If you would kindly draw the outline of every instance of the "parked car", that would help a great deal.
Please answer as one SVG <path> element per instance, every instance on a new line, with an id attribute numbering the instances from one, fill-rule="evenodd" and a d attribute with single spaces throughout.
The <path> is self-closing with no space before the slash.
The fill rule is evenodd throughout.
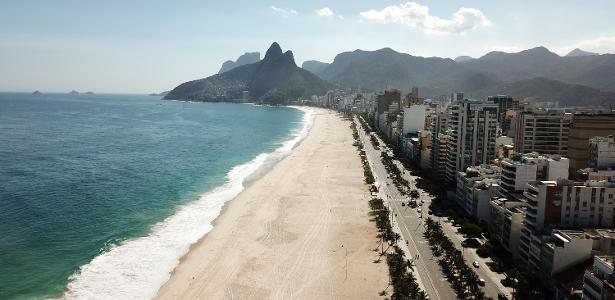
<path id="1" fill-rule="evenodd" d="M 485 286 L 485 280 L 481 278 L 479 280 L 479 285 L 481 286 Z"/>

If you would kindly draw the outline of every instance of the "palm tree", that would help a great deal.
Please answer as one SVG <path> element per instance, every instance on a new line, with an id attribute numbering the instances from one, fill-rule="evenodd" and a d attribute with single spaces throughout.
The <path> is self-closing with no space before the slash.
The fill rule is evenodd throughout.
<path id="1" fill-rule="evenodd" d="M 420 194 L 418 190 L 414 189 L 412 189 L 409 194 L 410 198 L 414 201 L 419 198 L 420 198 Z"/>

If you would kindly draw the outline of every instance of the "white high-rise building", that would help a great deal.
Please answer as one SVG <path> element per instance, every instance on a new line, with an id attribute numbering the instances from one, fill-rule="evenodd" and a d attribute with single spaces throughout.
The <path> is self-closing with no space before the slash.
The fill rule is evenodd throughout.
<path id="1" fill-rule="evenodd" d="M 403 107 L 403 134 L 404 136 L 409 133 L 416 133 L 424 129 L 426 112 L 426 105 L 412 105 L 409 107 Z"/>
<path id="2" fill-rule="evenodd" d="M 457 172 L 463 171 L 468 167 L 492 163 L 495 158 L 496 149 L 495 144 L 498 122 L 498 105 L 487 101 L 471 100 L 466 100 L 454 102 L 448 107 L 447 134 L 450 136 L 446 177 L 448 182 L 453 183 L 455 179 Z"/>

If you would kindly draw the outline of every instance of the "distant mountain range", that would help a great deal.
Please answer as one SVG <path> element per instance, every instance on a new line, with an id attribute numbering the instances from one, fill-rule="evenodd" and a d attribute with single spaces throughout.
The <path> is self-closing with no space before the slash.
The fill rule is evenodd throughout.
<path id="1" fill-rule="evenodd" d="M 357 50 L 338 54 L 331 64 L 312 60 L 305 61 L 300 69 L 296 66 L 292 52 L 283 53 L 278 44 L 274 42 L 261 62 L 258 52 L 243 54 L 236 62 L 228 61 L 222 66 L 220 74 L 182 84 L 170 92 L 164 99 L 175 99 L 209 101 L 230 101 L 242 98 L 242 91 L 249 91 L 252 101 L 279 103 L 300 97 L 307 97 L 313 94 L 322 95 L 328 89 L 335 87 L 361 88 L 374 91 L 380 91 L 389 87 L 398 88 L 405 92 L 416 86 L 420 88 L 421 95 L 427 97 L 446 95 L 456 91 L 464 92 L 468 97 L 482 98 L 494 94 L 508 94 L 520 100 L 531 97 L 539 101 L 558 102 L 562 105 L 611 105 L 615 103 L 615 54 L 598 54 L 576 49 L 562 57 L 543 47 L 538 47 L 514 53 L 508 53 L 495 51 L 478 58 L 461 56 L 454 59 L 435 57 L 421 57 L 398 52 L 388 48 L 372 51 Z"/>
<path id="2" fill-rule="evenodd" d="M 202 79 L 195 80 L 184 83 L 175 88 L 166 95 L 164 99 L 203 101 L 237 101 L 243 98 L 243 92 L 248 90 L 250 101 L 273 104 L 280 104 L 285 103 L 289 100 L 301 97 L 308 97 L 315 94 L 323 94 L 328 90 L 332 88 L 331 84 L 319 78 L 310 72 L 300 68 L 295 63 L 293 54 L 290 50 L 283 53 L 279 44 L 274 42 L 267 51 L 264 59 L 258 62 L 244 65 L 234 68 L 229 71 Z"/>
<path id="3" fill-rule="evenodd" d="M 260 61 L 260 53 L 258 52 L 247 52 L 242 55 L 235 61 L 228 60 L 223 63 L 218 73 L 219 74 L 229 71 L 233 69 L 244 65 L 249 64 L 255 63 Z"/>
<path id="4" fill-rule="evenodd" d="M 473 96 L 479 98 L 485 98 L 490 95 L 501 94 L 510 95 L 516 99 L 521 100 L 528 98 L 534 98 L 535 101 L 542 102 L 558 102 L 560 106 L 566 106 L 570 107 L 579 106 L 600 106 L 609 107 L 615 104 L 615 92 L 604 92 L 587 86 L 574 84 L 569 84 L 559 81 L 542 77 L 535 77 L 537 78 L 526 79 L 509 83 L 505 83 L 472 92 Z"/>
<path id="5" fill-rule="evenodd" d="M 597 89 L 609 91 L 615 91 L 615 55 L 611 54 L 562 57 L 543 47 L 538 47 L 516 53 L 491 52 L 480 58 L 459 63 L 464 67 L 487 74 L 492 78 L 506 82 L 511 82 L 538 77 L 542 77 L 561 81 L 567 83 L 585 85 Z"/>
<path id="6" fill-rule="evenodd" d="M 326 80 L 344 87 L 359 87 L 376 91 L 391 87 L 396 87 L 408 92 L 413 86 L 421 88 L 423 95 L 432 95 L 449 94 L 453 91 L 467 90 L 471 88 L 475 90 L 499 84 L 499 81 L 474 70 L 469 69 L 451 59 L 435 57 L 419 57 L 397 52 L 389 48 L 373 51 L 356 50 L 351 52 L 345 52 L 337 55 L 332 63 L 316 74 Z"/>
<path id="7" fill-rule="evenodd" d="M 330 64 L 314 60 L 307 60 L 309 61 L 305 61 L 302 65 L 302 68 L 313 73 L 318 73 L 325 69 Z"/>
<path id="8" fill-rule="evenodd" d="M 476 59 L 469 56 L 458 56 L 458 57 L 454 59 L 457 62 L 463 62 L 472 60 Z"/>
<path id="9" fill-rule="evenodd" d="M 377 91 L 390 87 L 399 88 L 406 92 L 413 86 L 419 87 L 422 95 L 429 97 L 450 93 L 454 91 L 462 91 L 471 97 L 483 97 L 485 93 L 498 94 L 507 92 L 518 97 L 534 97 L 539 99 L 579 105 L 601 105 L 615 103 L 613 95 L 615 91 L 615 55 L 609 54 L 599 55 L 577 49 L 573 50 L 568 56 L 562 57 L 543 47 L 538 47 L 516 53 L 491 52 L 479 58 L 473 58 L 464 56 L 453 59 L 434 57 L 420 57 L 397 52 L 389 48 L 372 51 L 357 50 L 338 54 L 333 62 L 320 71 L 314 71 L 321 78 L 344 87 L 359 87 Z"/>
<path id="10" fill-rule="evenodd" d="M 572 57 L 587 56 L 591 56 L 600 55 L 597 53 L 595 53 L 582 50 L 578 48 L 576 48 L 570 52 L 565 56 L 568 57 Z"/>

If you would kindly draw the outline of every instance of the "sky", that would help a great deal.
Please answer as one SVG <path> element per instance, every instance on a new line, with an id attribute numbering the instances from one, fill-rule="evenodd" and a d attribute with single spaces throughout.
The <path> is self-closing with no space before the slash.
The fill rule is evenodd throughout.
<path id="1" fill-rule="evenodd" d="M 245 52 L 259 51 L 263 55 L 272 42 L 277 41 L 285 51 L 292 50 L 298 65 L 307 60 L 332 61 L 337 54 L 357 49 L 372 50 L 388 47 L 398 51 L 420 56 L 456 57 L 463 55 L 479 57 L 490 51 L 514 52 L 543 45 L 561 56 L 577 47 L 599 53 L 615 53 L 615 0 L 578 1 L 574 0 L 533 0 L 497 1 L 492 0 L 444 1 L 365 0 L 259 1 L 209 1 L 109 0 L 103 1 L 65 0 L 0 0 L 0 91 L 44 92 L 93 91 L 99 93 L 148 93 L 168 90 L 183 82 L 215 74 L 225 60 L 234 60 Z"/>

